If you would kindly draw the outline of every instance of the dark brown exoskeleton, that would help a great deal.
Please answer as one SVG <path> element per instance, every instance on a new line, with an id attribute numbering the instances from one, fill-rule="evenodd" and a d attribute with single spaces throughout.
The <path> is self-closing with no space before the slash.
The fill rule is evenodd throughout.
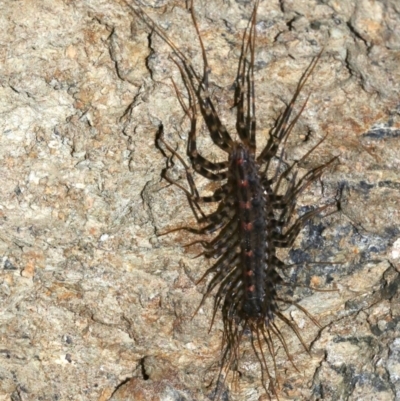
<path id="1" fill-rule="evenodd" d="M 204 247 L 203 256 L 217 260 L 198 281 L 211 277 L 201 303 L 215 290 L 214 310 L 211 327 L 217 312 L 221 308 L 224 327 L 220 379 L 227 370 L 234 367 L 240 358 L 239 347 L 245 332 L 249 332 L 253 349 L 262 367 L 262 383 L 267 393 L 277 395 L 274 380 L 268 368 L 265 355 L 266 348 L 275 363 L 273 336 L 279 340 L 291 362 L 292 361 L 287 344 L 276 322 L 278 318 L 291 328 L 304 347 L 308 351 L 297 326 L 283 314 L 281 304 L 294 304 L 317 325 L 316 320 L 300 305 L 279 295 L 278 288 L 286 284 L 279 271 L 287 267 L 276 255 L 276 248 L 290 247 L 307 221 L 324 210 L 335 205 L 337 200 L 307 212 L 292 222 L 298 196 L 335 161 L 335 157 L 298 178 L 296 170 L 297 165 L 303 161 L 324 141 L 325 137 L 299 160 L 290 164 L 284 162 L 283 146 L 306 105 L 306 101 L 297 115 L 291 118 L 293 107 L 301 91 L 316 65 L 321 53 L 313 60 L 303 75 L 290 102 L 278 119 L 263 150 L 256 156 L 256 123 L 254 77 L 257 0 L 247 29 L 244 35 L 241 56 L 239 61 L 234 99 L 236 110 L 236 129 L 238 139 L 233 139 L 219 118 L 208 91 L 210 70 L 191 1 L 191 14 L 201 47 L 204 66 L 203 75 L 199 75 L 185 56 L 166 35 L 141 9 L 135 9 L 136 14 L 161 36 L 173 50 L 172 60 L 179 70 L 188 92 L 189 104 L 185 104 L 182 95 L 173 81 L 176 93 L 191 126 L 187 146 L 187 153 L 191 166 L 165 141 L 162 126 L 158 134 L 158 142 L 163 153 L 169 151 L 168 166 L 177 158 L 185 169 L 189 190 L 168 176 L 168 167 L 164 171 L 163 176 L 168 182 L 177 186 L 185 192 L 200 224 L 199 228 L 183 227 L 169 231 L 185 230 L 198 235 L 219 232 L 211 241 L 196 241 Z M 198 112 L 204 120 L 213 143 L 228 155 L 228 161 L 211 162 L 198 153 L 196 142 Z M 208 179 L 222 183 L 212 196 L 200 196 L 194 181 L 192 170 Z M 217 210 L 209 215 L 203 213 L 199 205 L 205 202 L 219 202 Z"/>

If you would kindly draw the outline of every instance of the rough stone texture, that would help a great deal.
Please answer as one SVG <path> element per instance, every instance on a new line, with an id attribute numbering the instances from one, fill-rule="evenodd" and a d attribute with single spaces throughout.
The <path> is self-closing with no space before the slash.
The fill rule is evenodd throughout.
<path id="1" fill-rule="evenodd" d="M 194 220 L 184 195 L 178 188 L 168 187 L 159 175 L 166 162 L 154 145 L 158 124 L 163 123 L 168 140 L 184 154 L 188 123 L 176 97 L 170 77 L 183 89 L 177 68 L 168 58 L 172 50 L 119 0 L 69 0 L 0 1 L 0 114 L 0 223 L 1 276 L 0 281 L 0 401 L 51 400 L 207 400 L 213 393 L 220 355 L 221 323 L 218 316 L 211 332 L 212 299 L 192 319 L 205 285 L 194 285 L 208 266 L 202 258 L 192 260 L 197 250 L 180 246 L 191 238 L 182 232 L 159 238 L 155 234 Z M 334 261 L 342 264 L 310 265 L 285 272 L 298 284 L 336 291 L 320 292 L 300 287 L 294 292 L 298 300 L 321 324 L 320 329 L 295 307 L 284 312 L 299 325 L 305 342 L 313 346 L 307 355 L 293 332 L 281 327 L 298 372 L 280 347 L 276 356 L 281 400 L 400 400 L 400 273 L 400 152 L 400 7 L 397 0 L 273 0 L 260 2 L 257 30 L 256 79 L 259 142 L 261 148 L 276 117 L 290 98 L 303 71 L 322 47 L 326 49 L 304 92 L 312 95 L 287 147 L 287 159 L 297 159 L 326 134 L 326 140 L 302 167 L 309 169 L 336 155 L 341 161 L 323 175 L 324 194 L 317 183 L 300 198 L 300 207 L 330 200 L 340 184 L 343 188 L 342 211 L 324 219 L 316 218 L 302 231 L 286 261 Z M 251 1 L 198 0 L 194 3 L 212 71 L 211 88 L 218 109 L 233 133 L 232 85 L 240 52 L 241 39 L 252 9 Z M 184 1 L 143 1 L 142 6 L 201 72 L 201 55 L 192 22 Z M 260 368 L 245 338 L 237 387 L 227 380 L 221 400 L 267 400 L 260 382 Z M 220 157 L 202 132 L 198 145 L 208 157 Z M 205 179 L 196 180 L 202 194 L 213 189 Z M 176 178 L 183 175 L 182 169 L 176 166 Z"/>

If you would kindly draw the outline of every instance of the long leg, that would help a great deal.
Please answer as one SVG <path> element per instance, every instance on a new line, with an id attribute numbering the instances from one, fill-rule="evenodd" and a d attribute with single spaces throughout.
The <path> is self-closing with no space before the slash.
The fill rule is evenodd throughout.
<path id="1" fill-rule="evenodd" d="M 209 161 L 199 154 L 197 150 L 196 140 L 197 124 L 197 116 L 196 105 L 194 100 L 196 97 L 194 90 L 187 75 L 181 65 L 172 58 L 171 59 L 177 66 L 180 71 L 182 79 L 186 87 L 189 97 L 189 109 L 185 104 L 179 91 L 174 81 L 172 80 L 177 97 L 183 110 L 190 120 L 190 126 L 189 137 L 187 147 L 187 153 L 195 170 L 203 176 L 212 180 L 219 180 L 225 178 L 225 175 L 211 173 L 209 170 L 219 170 L 228 168 L 228 162 L 221 162 L 217 163 Z"/>
<path id="2" fill-rule="evenodd" d="M 288 187 L 284 195 L 269 195 L 272 200 L 273 208 L 276 209 L 283 209 L 278 219 L 272 221 L 280 229 L 275 231 L 275 237 L 277 246 L 290 246 L 298 233 L 307 220 L 317 213 L 323 210 L 330 205 L 321 207 L 314 211 L 308 213 L 300 218 L 290 229 L 284 236 L 279 232 L 283 227 L 287 226 L 293 214 L 296 204 L 296 199 L 299 194 L 304 191 L 307 186 L 320 177 L 326 167 L 327 168 L 337 157 L 333 158 L 325 164 L 317 167 L 306 173 L 296 184 L 296 173 L 292 176 Z M 307 157 L 322 141 L 321 141 L 316 145 L 305 155 L 298 162 L 294 162 L 285 172 L 281 174 L 275 187 L 273 192 L 277 192 L 282 181 L 282 177 L 286 177 L 293 167 Z M 290 235 L 291 239 L 287 243 L 287 245 L 281 245 L 286 241 L 282 238 L 288 239 Z"/>
<path id="3" fill-rule="evenodd" d="M 273 242 L 275 246 L 283 248 L 292 246 L 301 229 L 304 227 L 305 223 L 315 215 L 320 212 L 332 205 L 328 204 L 306 213 L 295 221 L 295 222 L 289 229 L 285 234 L 280 234 L 276 233 L 273 237 Z"/>
<path id="4" fill-rule="evenodd" d="M 172 155 L 172 156 L 168 158 L 173 164 L 172 159 L 174 156 L 178 158 L 185 170 L 187 182 L 189 183 L 190 192 L 176 181 L 169 177 L 168 172 L 169 168 L 168 164 L 162 173 L 162 177 L 172 185 L 174 185 L 181 189 L 186 195 L 194 215 L 199 223 L 210 220 L 213 216 L 206 216 L 198 203 L 205 202 L 217 202 L 224 197 L 227 190 L 226 184 L 216 190 L 212 196 L 208 196 L 200 197 L 196 186 L 190 169 L 180 155 L 164 140 L 163 131 L 163 126 L 161 125 L 157 134 L 157 140 L 164 144 L 167 149 Z M 177 228 L 159 235 L 164 235 L 170 232 L 180 230 Z M 162 148 L 158 146 L 162 153 L 166 156 Z M 200 219 L 196 211 L 197 210 L 202 216 Z M 183 227 L 179 229 L 186 229 Z"/>
<path id="5" fill-rule="evenodd" d="M 195 92 L 197 96 L 202 114 L 211 136 L 213 142 L 223 150 L 229 152 L 232 145 L 233 141 L 225 127 L 221 122 L 217 114 L 209 95 L 208 78 L 211 70 L 209 66 L 203 42 L 200 34 L 194 10 L 193 0 L 191 0 L 190 4 L 193 23 L 197 33 L 202 52 L 203 62 L 203 72 L 202 85 L 198 85 L 198 90 Z M 202 92 L 204 92 L 204 99 L 202 96 Z"/>
<path id="6" fill-rule="evenodd" d="M 295 193 L 291 194 L 290 193 L 290 197 L 295 196 L 303 191 L 309 184 L 315 180 L 322 174 L 324 169 L 325 169 L 335 161 L 338 157 L 334 157 L 326 163 L 315 168 L 311 170 L 301 178 L 296 187 Z M 282 173 L 281 173 L 277 182 L 274 189 L 274 193 L 277 194 L 281 183 L 290 173 L 293 169 L 296 166 L 303 162 L 317 147 L 321 145 L 326 138 L 326 135 L 304 155 L 302 156 L 300 160 L 294 162 Z"/>
<path id="7" fill-rule="evenodd" d="M 274 395 L 277 396 L 277 393 L 275 388 L 274 381 L 269 371 L 261 341 L 260 330 L 262 331 L 262 328 L 259 328 L 259 324 L 251 327 L 251 344 L 254 352 L 262 368 L 261 371 L 261 381 L 264 388 L 267 394 L 269 393 L 267 388 L 265 384 L 265 379 L 264 374 L 266 371 L 270 386 Z M 275 354 L 271 354 L 271 348 L 269 343 L 267 341 L 267 346 L 270 353 L 271 357 L 274 361 L 274 368 L 276 368 Z M 254 343 L 253 332 L 255 332 L 258 346 L 258 350 Z M 266 338 L 264 335 L 264 341 Z"/>
<path id="8" fill-rule="evenodd" d="M 169 38 L 167 34 L 158 26 L 154 22 L 140 7 L 136 0 L 134 0 L 135 7 L 130 4 L 125 0 L 122 1 L 153 31 L 157 33 L 170 47 L 173 51 L 175 56 L 177 57 L 186 73 L 187 85 L 191 87 L 199 103 L 202 115 L 210 132 L 210 135 L 213 142 L 224 151 L 229 153 L 233 141 L 225 127 L 221 122 L 216 112 L 208 92 L 208 77 L 210 70 L 205 51 L 194 12 L 193 0 L 190 3 L 192 18 L 200 44 L 202 52 L 204 68 L 202 78 L 195 70 L 190 61 Z M 204 97 L 201 95 L 204 91 Z"/>
<path id="9" fill-rule="evenodd" d="M 192 201 L 197 202 L 215 202 L 219 201 L 225 192 L 224 185 L 220 188 L 216 190 L 213 196 L 200 197 L 194 181 L 194 179 L 191 170 L 177 151 L 170 146 L 165 140 L 164 135 L 163 128 L 164 127 L 160 126 L 157 136 L 157 140 L 164 144 L 167 150 L 180 161 L 185 170 L 186 177 L 190 188 L 190 192 L 174 180 L 169 177 L 166 173 L 163 174 L 164 178 L 170 183 L 177 186 L 186 193 L 186 194 Z M 221 180 L 226 178 L 226 173 L 221 173 L 218 179 Z"/>
<path id="10" fill-rule="evenodd" d="M 322 53 L 321 51 L 318 56 L 312 61 L 300 80 L 293 96 L 289 104 L 279 118 L 275 126 L 265 147 L 256 160 L 261 163 L 266 161 L 267 165 L 266 170 L 268 169 L 269 161 L 275 156 L 281 142 L 286 140 L 305 107 L 308 99 L 304 102 L 300 111 L 289 125 L 289 120 L 293 110 L 294 105 L 302 89 L 315 68 Z"/>
<path id="11" fill-rule="evenodd" d="M 256 20 L 256 15 L 259 1 L 256 1 L 250 22 L 249 33 L 249 37 L 247 41 L 245 40 L 248 33 L 246 30 L 243 36 L 241 55 L 239 60 L 234 101 L 237 108 L 236 127 L 239 136 L 244 143 L 247 144 L 254 154 L 256 147 L 255 130 L 256 132 L 255 98 L 254 79 L 254 62 L 255 42 L 256 30 L 255 32 Z M 247 102 L 247 115 L 245 119 L 245 108 L 244 89 L 247 83 L 246 104 Z M 250 49 L 250 61 L 247 60 L 247 55 Z M 248 65 L 247 70 L 246 65 Z"/>
<path id="12" fill-rule="evenodd" d="M 191 190 L 189 191 L 167 175 L 168 168 L 164 169 L 162 176 L 171 184 L 175 185 L 183 191 L 185 192 L 196 219 L 199 223 L 211 223 L 203 227 L 199 228 L 187 227 L 187 226 L 175 228 L 162 233 L 159 235 L 164 235 L 181 230 L 185 230 L 195 234 L 211 234 L 227 224 L 232 219 L 230 203 L 222 204 L 222 207 L 215 212 L 209 215 L 205 215 L 200 207 L 199 203 L 204 202 L 217 202 L 224 198 L 228 192 L 227 184 L 225 184 L 216 190 L 212 196 L 206 196 L 200 197 L 191 173 L 189 167 L 186 165 L 177 152 L 164 142 L 168 150 L 170 151 L 179 158 L 185 168 L 187 180 Z M 200 219 L 195 212 L 195 209 L 199 211 L 202 217 Z"/>

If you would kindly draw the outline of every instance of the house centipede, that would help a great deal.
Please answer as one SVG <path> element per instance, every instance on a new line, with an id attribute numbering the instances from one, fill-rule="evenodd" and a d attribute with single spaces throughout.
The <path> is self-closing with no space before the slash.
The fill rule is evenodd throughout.
<path id="1" fill-rule="evenodd" d="M 205 272 L 198 282 L 209 279 L 204 295 L 196 313 L 210 295 L 215 292 L 210 329 L 213 325 L 218 309 L 222 312 L 223 327 L 222 352 L 214 399 L 221 398 L 220 383 L 225 381 L 228 371 L 234 368 L 240 359 L 240 344 L 249 333 L 252 348 L 261 367 L 261 382 L 268 396 L 278 396 L 276 382 L 267 363 L 266 353 L 271 354 L 275 376 L 277 371 L 273 338 L 277 339 L 291 363 L 295 366 L 285 339 L 277 323 L 277 319 L 291 329 L 307 352 L 308 348 L 301 335 L 299 327 L 282 313 L 282 305 L 294 305 L 318 326 L 316 319 L 301 305 L 280 295 L 279 288 L 293 285 L 286 282 L 278 272 L 289 267 L 276 256 L 276 248 L 290 248 L 303 227 L 311 218 L 333 206 L 338 209 L 338 199 L 308 211 L 293 221 L 298 197 L 312 183 L 321 178 L 324 171 L 336 161 L 337 156 L 310 170 L 299 179 L 296 169 L 326 138 L 320 139 L 304 156 L 290 164 L 285 161 L 284 145 L 306 106 L 307 98 L 296 115 L 292 116 L 294 106 L 304 86 L 314 70 L 321 56 L 322 51 L 315 57 L 301 77 L 293 97 L 278 118 L 262 151 L 256 156 L 256 116 L 254 79 L 257 11 L 260 0 L 256 0 L 248 26 L 244 33 L 235 84 L 234 101 L 237 139 L 233 138 L 220 119 L 209 91 L 209 79 L 211 71 L 191 0 L 190 11 L 200 46 L 203 62 L 203 71 L 201 75 L 196 71 L 189 60 L 158 26 L 141 9 L 132 8 L 137 15 L 169 45 L 173 52 L 170 58 L 178 69 L 187 91 L 188 104 L 175 82 L 171 79 L 177 97 L 190 124 L 190 129 L 187 144 L 187 155 L 191 165 L 166 141 L 162 124 L 157 135 L 158 147 L 167 159 L 167 165 L 162 174 L 164 179 L 185 193 L 199 226 L 195 228 L 186 226 L 172 229 L 162 235 L 183 229 L 196 235 L 217 234 L 210 240 L 198 240 L 188 245 L 201 244 L 204 258 L 217 260 Z M 229 156 L 227 161 L 213 162 L 202 156 L 197 148 L 198 117 L 199 113 L 203 119 L 213 143 Z M 194 177 L 194 173 L 221 184 L 211 196 L 200 196 Z M 189 189 L 170 177 L 167 172 L 175 164 L 174 159 L 179 161 L 184 170 Z M 202 209 L 200 203 L 218 203 L 216 211 L 206 215 Z"/>

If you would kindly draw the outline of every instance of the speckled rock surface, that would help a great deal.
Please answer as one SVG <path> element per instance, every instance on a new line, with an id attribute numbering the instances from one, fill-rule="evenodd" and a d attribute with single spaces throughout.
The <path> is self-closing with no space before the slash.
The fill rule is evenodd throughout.
<path id="1" fill-rule="evenodd" d="M 172 49 L 131 12 L 123 0 L 37 1 L 0 1 L 0 183 L 0 401 L 51 400 L 208 400 L 213 394 L 220 356 L 221 322 L 218 314 L 213 329 L 208 332 L 212 311 L 212 299 L 191 319 L 201 299 L 205 284 L 195 285 L 209 264 L 203 258 L 193 259 L 199 249 L 183 248 L 190 236 L 182 232 L 159 238 L 156 234 L 194 220 L 183 193 L 160 179 L 166 161 L 154 145 L 158 124 L 163 123 L 168 141 L 184 154 L 188 123 L 176 97 L 171 77 L 183 91 L 178 69 L 169 58 Z M 298 372 L 278 345 L 276 358 L 280 400 L 400 400 L 400 173 L 400 8 L 398 1 L 348 0 L 273 0 L 260 2 L 257 27 L 256 84 L 259 142 L 262 146 L 275 119 L 290 98 L 301 75 L 315 55 L 324 47 L 323 55 L 301 98 L 312 93 L 306 108 L 288 144 L 287 159 L 299 159 L 319 138 L 328 137 L 303 165 L 303 172 L 337 155 L 340 161 L 300 198 L 299 207 L 327 201 L 342 187 L 342 211 L 323 219 L 317 217 L 304 228 L 290 251 L 279 255 L 288 262 L 327 261 L 341 264 L 314 264 L 286 272 L 297 284 L 335 291 L 325 292 L 298 287 L 294 297 L 322 324 L 320 329 L 294 306 L 284 313 L 299 325 L 303 339 L 312 349 L 307 355 L 293 332 L 281 327 Z M 251 1 L 198 0 L 194 4 L 212 72 L 211 91 L 220 114 L 230 131 L 234 132 L 233 84 L 242 37 L 252 10 Z M 141 6 L 201 71 L 201 51 L 185 1 L 142 1 Z M 260 367 L 246 338 L 243 343 L 238 386 L 225 382 L 221 400 L 268 400 L 260 382 Z M 205 130 L 199 137 L 199 149 L 210 158 L 222 156 L 208 144 Z M 195 179 L 202 193 L 212 190 L 205 178 Z M 184 174 L 176 167 L 176 179 Z"/>

